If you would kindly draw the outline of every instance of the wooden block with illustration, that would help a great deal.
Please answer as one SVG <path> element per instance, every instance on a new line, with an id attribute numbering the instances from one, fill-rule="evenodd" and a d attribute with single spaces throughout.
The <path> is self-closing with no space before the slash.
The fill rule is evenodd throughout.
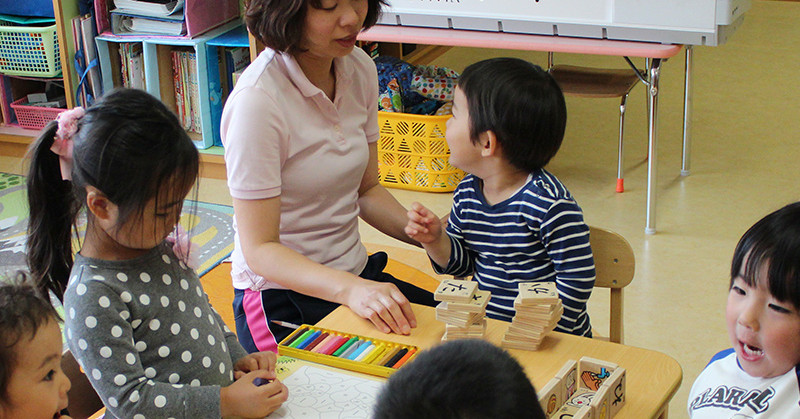
<path id="1" fill-rule="evenodd" d="M 593 411 L 593 417 L 597 419 L 607 419 L 611 418 L 610 413 L 609 391 L 608 387 L 601 386 L 599 390 L 595 392 L 595 394 L 592 399 L 590 403 L 591 410 Z"/>
<path id="2" fill-rule="evenodd" d="M 624 406 L 626 397 L 626 372 L 625 368 L 618 367 L 603 384 L 603 387 L 608 387 L 610 410 L 610 417 L 613 417 Z"/>
<path id="3" fill-rule="evenodd" d="M 473 313 L 478 313 L 485 312 L 488 302 L 491 297 L 490 291 L 476 290 L 470 301 L 465 303 L 453 302 L 448 303 L 448 309 L 468 312 Z"/>
<path id="4" fill-rule="evenodd" d="M 437 301 L 443 301 L 459 303 L 469 303 L 475 294 L 478 284 L 474 281 L 449 279 L 441 281 L 434 294 L 434 299 Z"/>
<path id="5" fill-rule="evenodd" d="M 561 381 L 563 388 L 564 400 L 569 399 L 577 391 L 578 385 L 578 363 L 574 360 L 568 360 L 555 376 L 557 378 Z"/>
<path id="6" fill-rule="evenodd" d="M 561 380 L 557 376 L 548 382 L 544 387 L 537 391 L 537 394 L 539 398 L 539 402 L 546 415 L 548 418 L 560 408 L 564 404 L 565 398 L 563 392 L 563 385 Z"/>
<path id="7" fill-rule="evenodd" d="M 618 368 L 618 365 L 614 363 L 587 357 L 582 357 L 579 362 L 580 386 L 595 391 L 597 391 L 606 379 L 610 376 L 612 372 Z"/>
<path id="8" fill-rule="evenodd" d="M 517 300 L 523 304 L 554 304 L 559 301 L 558 292 L 555 282 L 525 282 L 518 285 L 519 293 Z"/>

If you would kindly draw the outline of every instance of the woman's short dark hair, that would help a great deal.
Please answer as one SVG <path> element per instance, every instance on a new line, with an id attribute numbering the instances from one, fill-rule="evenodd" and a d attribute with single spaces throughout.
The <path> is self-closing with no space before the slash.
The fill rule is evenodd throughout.
<path id="1" fill-rule="evenodd" d="M 458 86 L 466 97 L 470 120 L 470 135 L 473 143 L 477 143 L 479 134 L 488 131 L 494 132 L 506 158 L 517 168 L 530 172 L 543 168 L 555 155 L 559 149 L 565 133 L 567 114 L 563 93 L 551 75 L 537 65 L 515 58 L 495 58 L 477 62 L 467 67 L 459 79 Z"/>
<path id="2" fill-rule="evenodd" d="M 305 30 L 305 20 L 307 7 L 322 8 L 321 0 L 250 0 L 247 5 L 247 10 L 245 16 L 245 22 L 249 32 L 267 47 L 276 51 L 285 52 L 294 52 L 299 51 L 299 45 Z M 372 27 L 377 21 L 381 12 L 381 6 L 387 4 L 385 0 L 367 0 L 369 4 L 367 13 L 363 26 L 363 30 Z"/>
<path id="3" fill-rule="evenodd" d="M 760 220 L 747 230 L 736 246 L 731 267 L 731 287 L 735 278 L 740 277 L 750 286 L 757 286 L 761 269 L 767 265 L 767 287 L 771 295 L 779 301 L 792 303 L 796 308 L 800 308 L 800 202 L 795 202 L 771 213 Z"/>

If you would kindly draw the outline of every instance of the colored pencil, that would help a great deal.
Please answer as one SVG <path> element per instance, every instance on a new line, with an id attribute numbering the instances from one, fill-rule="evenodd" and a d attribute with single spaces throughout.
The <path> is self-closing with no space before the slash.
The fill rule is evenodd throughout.
<path id="1" fill-rule="evenodd" d="M 310 351 L 311 351 L 325 339 L 329 336 L 329 333 L 325 332 L 323 332 L 307 346 L 303 349 Z"/>
<path id="2" fill-rule="evenodd" d="M 387 347 L 384 345 L 380 345 L 366 357 L 363 360 L 364 363 L 370 364 L 382 354 L 386 351 Z"/>
<path id="3" fill-rule="evenodd" d="M 389 348 L 383 356 L 381 356 L 379 361 L 372 363 L 382 366 L 398 352 L 400 351 L 401 347 L 399 346 L 392 346 L 394 347 Z"/>
<path id="4" fill-rule="evenodd" d="M 408 348 L 403 348 L 394 355 L 387 363 L 383 364 L 383 366 L 388 367 L 390 367 L 396 363 L 408 352 Z"/>
<path id="5" fill-rule="evenodd" d="M 315 331 L 310 335 L 302 342 L 295 348 L 300 349 L 304 349 L 312 342 L 323 333 L 320 331 Z"/>
<path id="6" fill-rule="evenodd" d="M 294 348 L 295 348 L 301 343 L 309 336 L 314 332 L 310 329 L 304 332 L 294 339 L 288 346 Z"/>
<path id="7" fill-rule="evenodd" d="M 368 356 L 370 352 L 374 351 L 377 347 L 374 343 L 371 343 L 368 347 L 359 354 L 354 360 L 358 362 L 362 361 Z"/>
<path id="8" fill-rule="evenodd" d="M 343 358 L 348 359 L 350 355 L 362 345 L 364 341 L 357 339 L 354 343 L 350 345 L 350 347 L 339 355 L 340 358 Z"/>
<path id="9" fill-rule="evenodd" d="M 333 334 L 329 334 L 326 338 L 319 343 L 312 351 L 318 353 L 323 353 L 323 351 L 328 349 L 327 348 L 333 340 L 334 341 L 337 336 Z"/>

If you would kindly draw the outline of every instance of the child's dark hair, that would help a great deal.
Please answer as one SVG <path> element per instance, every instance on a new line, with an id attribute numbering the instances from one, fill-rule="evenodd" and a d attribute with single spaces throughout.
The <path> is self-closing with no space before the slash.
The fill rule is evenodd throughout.
<path id="1" fill-rule="evenodd" d="M 20 341 L 32 339 L 40 328 L 50 321 L 61 321 L 60 317 L 47 298 L 29 282 L 23 273 L 18 273 L 15 278 L 0 281 L 0 402 L 7 405 L 8 399 L 8 385 L 14 369 L 17 363 L 17 355 L 14 348 Z"/>
<path id="2" fill-rule="evenodd" d="M 472 142 L 477 144 L 479 134 L 488 131 L 494 132 L 506 158 L 517 168 L 530 172 L 543 168 L 556 154 L 562 142 L 566 128 L 567 112 L 563 93 L 553 77 L 539 66 L 517 58 L 494 58 L 477 62 L 466 67 L 458 82 L 458 86 L 463 92 L 467 101 L 470 120 L 470 134 Z"/>
<path id="3" fill-rule="evenodd" d="M 132 216 L 141 216 L 148 201 L 155 198 L 157 209 L 164 190 L 180 188 L 188 192 L 197 182 L 199 167 L 198 152 L 173 112 L 157 99 L 144 91 L 135 89 L 117 89 L 105 94 L 78 122 L 78 129 L 73 138 L 73 164 L 70 182 L 62 180 L 58 156 L 50 150 L 58 127 L 55 121 L 48 124 L 29 150 L 30 166 L 27 179 L 27 186 L 30 217 L 28 228 L 27 259 L 34 281 L 42 291 L 50 290 L 61 300 L 73 262 L 72 236 L 78 213 L 86 200 L 86 186 L 93 186 L 118 207 L 120 226 Z"/>
<path id="4" fill-rule="evenodd" d="M 251 33 L 268 48 L 282 52 L 297 52 L 301 50 L 299 45 L 302 39 L 305 30 L 306 6 L 318 9 L 322 8 L 321 0 L 248 0 L 245 18 L 246 26 Z M 381 6 L 387 4 L 385 0 L 368 0 L 368 11 L 363 26 L 364 30 L 371 27 L 377 22 L 381 12 Z"/>
<path id="5" fill-rule="evenodd" d="M 544 413 L 538 401 L 535 390 L 520 364 L 504 350 L 483 340 L 467 339 L 447 342 L 422 352 L 410 363 L 391 376 L 378 397 L 373 419 L 405 419 L 428 418 L 455 419 L 523 418 L 544 419 Z"/>
<path id="6" fill-rule="evenodd" d="M 779 301 L 792 303 L 796 308 L 800 308 L 800 201 L 788 205 L 764 217 L 747 230 L 737 244 L 734 254 L 731 269 L 731 287 L 735 278 L 740 277 L 750 286 L 757 286 L 759 271 L 767 265 L 767 286 L 771 295 Z"/>

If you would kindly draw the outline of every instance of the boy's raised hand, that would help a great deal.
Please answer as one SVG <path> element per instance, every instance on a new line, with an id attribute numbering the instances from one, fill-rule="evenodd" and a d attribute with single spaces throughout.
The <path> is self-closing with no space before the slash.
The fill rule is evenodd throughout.
<path id="1" fill-rule="evenodd" d="M 435 214 L 418 202 L 413 202 L 407 213 L 408 217 L 408 222 L 404 231 L 409 237 L 423 244 L 432 243 L 441 237 L 442 233 L 442 225 L 440 220 Z"/>
<path id="2" fill-rule="evenodd" d="M 276 379 L 274 371 L 260 370 L 255 370 L 242 375 L 232 384 L 220 389 L 220 398 L 221 416 L 226 417 L 233 416 L 247 418 L 262 418 L 277 410 L 288 397 L 288 390 L 285 385 Z M 266 384 L 258 385 L 257 380 L 262 382 L 267 380 Z"/>

